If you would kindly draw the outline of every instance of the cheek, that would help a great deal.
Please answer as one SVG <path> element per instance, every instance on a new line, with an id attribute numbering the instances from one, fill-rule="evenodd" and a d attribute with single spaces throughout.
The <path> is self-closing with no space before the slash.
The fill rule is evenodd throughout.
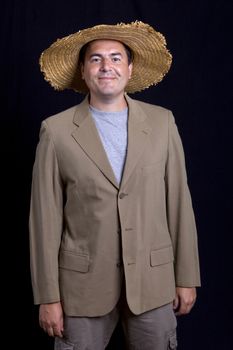
<path id="1" fill-rule="evenodd" d="M 129 79 L 131 76 L 131 70 L 129 70 L 128 68 L 126 69 L 124 71 L 123 70 L 121 74 L 125 79 Z"/>
<path id="2" fill-rule="evenodd" d="M 94 78 L 97 74 L 98 70 L 95 68 L 91 68 L 93 69 L 84 70 L 83 75 L 85 78 L 90 79 Z"/>
<path id="3" fill-rule="evenodd" d="M 82 75 L 82 79 L 84 79 L 86 81 L 90 80 L 91 74 L 90 76 L 90 71 L 84 70 L 83 69 Z"/>

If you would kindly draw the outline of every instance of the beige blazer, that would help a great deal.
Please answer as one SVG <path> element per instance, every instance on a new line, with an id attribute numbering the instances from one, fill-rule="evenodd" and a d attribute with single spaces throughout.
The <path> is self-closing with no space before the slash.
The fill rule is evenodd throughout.
<path id="1" fill-rule="evenodd" d="M 186 177 L 185 164 L 182 146 L 172 114 L 169 110 L 134 100 L 126 96 L 129 108 L 128 137 L 127 157 L 122 182 L 118 185 L 89 111 L 87 98 L 80 104 L 45 120 L 42 124 L 33 172 L 30 218 L 30 240 L 31 274 L 35 304 L 55 302 L 61 299 L 66 315 L 93 316 L 107 314 L 116 304 L 120 295 L 122 280 L 125 275 L 127 300 L 131 310 L 135 315 L 173 301 L 175 294 L 175 286 L 191 287 L 200 285 L 197 239 L 194 216 Z"/>

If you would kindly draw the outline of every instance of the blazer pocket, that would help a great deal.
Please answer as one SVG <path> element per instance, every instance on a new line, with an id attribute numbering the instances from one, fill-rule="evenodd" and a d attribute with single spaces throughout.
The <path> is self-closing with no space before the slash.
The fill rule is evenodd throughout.
<path id="1" fill-rule="evenodd" d="M 59 258 L 59 267 L 65 269 L 74 271 L 83 272 L 83 273 L 88 272 L 89 268 L 90 261 L 89 256 L 88 254 L 79 254 L 68 251 L 63 251 L 65 250 L 61 251 Z"/>
<path id="2" fill-rule="evenodd" d="M 153 266 L 157 266 L 173 262 L 174 260 L 174 258 L 172 246 L 168 246 L 161 249 L 151 251 L 150 256 L 150 264 L 153 268 Z"/>

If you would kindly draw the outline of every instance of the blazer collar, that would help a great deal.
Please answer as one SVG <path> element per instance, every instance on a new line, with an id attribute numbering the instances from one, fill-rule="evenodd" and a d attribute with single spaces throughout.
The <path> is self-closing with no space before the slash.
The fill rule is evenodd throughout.
<path id="1" fill-rule="evenodd" d="M 87 155 L 96 165 L 106 178 L 117 188 L 119 187 L 106 153 L 103 146 L 97 130 L 93 119 L 90 112 L 89 108 L 88 95 L 82 103 L 78 105 L 74 115 L 73 121 L 78 127 L 72 133 L 72 135 L 76 141 Z"/>
<path id="2" fill-rule="evenodd" d="M 128 144 L 126 160 L 125 166 L 121 183 L 121 190 L 125 186 L 131 175 L 133 175 L 133 172 L 138 162 L 144 151 L 151 128 L 148 122 L 147 116 L 138 101 L 134 100 L 125 94 L 125 97 L 129 108 L 128 131 Z"/>
<path id="3" fill-rule="evenodd" d="M 72 134 L 77 143 L 81 146 L 83 150 L 96 165 L 106 178 L 118 189 L 123 187 L 129 179 L 138 161 L 142 154 L 146 144 L 147 137 L 150 131 L 150 127 L 147 121 L 147 117 L 143 110 L 138 103 L 126 95 L 125 96 L 129 108 L 128 131 L 128 144 L 126 161 L 122 178 L 121 185 L 118 184 L 108 158 L 103 146 L 89 109 L 88 95 L 77 107 L 74 116 L 73 122 L 77 127 Z"/>

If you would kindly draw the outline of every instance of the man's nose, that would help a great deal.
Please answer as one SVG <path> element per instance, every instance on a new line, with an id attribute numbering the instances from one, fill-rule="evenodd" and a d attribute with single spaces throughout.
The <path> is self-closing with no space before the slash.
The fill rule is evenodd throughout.
<path id="1" fill-rule="evenodd" d="M 111 60 L 108 58 L 103 58 L 101 63 L 101 67 L 100 67 L 102 71 L 107 71 L 111 69 Z"/>

